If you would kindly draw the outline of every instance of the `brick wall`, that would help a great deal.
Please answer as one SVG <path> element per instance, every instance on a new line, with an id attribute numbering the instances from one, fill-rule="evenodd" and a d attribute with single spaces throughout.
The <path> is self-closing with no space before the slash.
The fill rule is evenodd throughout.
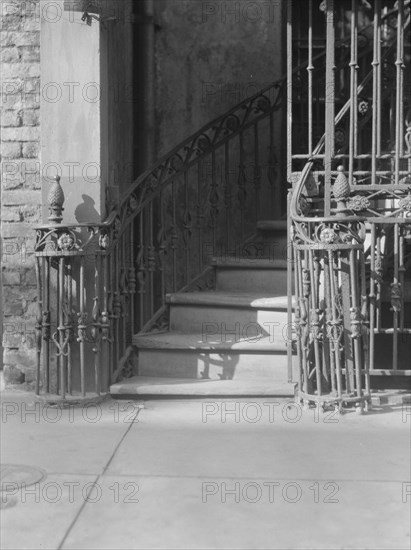
<path id="1" fill-rule="evenodd" d="M 1 101 L 1 209 L 3 329 L 3 366 L 6 385 L 24 383 L 29 386 L 33 385 L 36 360 L 34 330 L 36 310 L 36 284 L 33 253 L 34 237 L 33 225 L 40 222 L 41 208 L 39 117 L 40 111 L 40 29 L 39 0 L 2 0 L 1 53 L 2 92 Z"/>

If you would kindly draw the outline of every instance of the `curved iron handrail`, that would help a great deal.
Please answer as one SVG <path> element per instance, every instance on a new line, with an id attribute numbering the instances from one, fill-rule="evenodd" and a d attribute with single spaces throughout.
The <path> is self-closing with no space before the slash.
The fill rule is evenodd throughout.
<path id="1" fill-rule="evenodd" d="M 283 87 L 287 82 L 287 76 L 283 76 L 272 84 L 268 85 L 252 96 L 244 100 L 210 122 L 206 124 L 199 130 L 181 142 L 170 151 L 164 155 L 148 169 L 139 176 L 134 182 L 123 194 L 118 203 L 109 214 L 102 226 L 111 225 L 117 217 L 125 221 L 124 211 L 129 214 L 128 201 L 151 177 L 158 182 L 153 186 L 163 188 L 181 168 L 187 168 L 207 155 L 211 149 L 237 136 L 239 132 L 250 126 L 272 111 L 277 109 L 282 98 Z M 274 90 L 280 90 L 273 104 L 269 109 L 265 110 L 263 105 L 257 105 L 257 109 L 261 109 L 262 115 L 247 123 L 247 117 L 254 105 L 261 97 L 262 101 L 267 99 L 266 95 Z M 131 219 L 137 215 L 149 199 L 145 198 L 144 202 L 142 202 L 133 209 Z M 292 74 L 296 74 L 308 66 L 308 60 L 292 70 Z M 236 117 L 243 109 L 247 109 L 241 125 Z M 325 57 L 325 50 L 313 57 L 312 63 Z M 382 20 L 387 19 L 397 10 L 394 8 L 382 16 Z M 350 38 L 338 42 L 338 47 L 350 44 Z M 362 33 L 374 24 L 370 23 L 362 29 Z M 214 131 L 214 138 L 210 141 L 208 133 Z M 177 168 L 173 167 L 173 162 L 177 162 Z M 167 174 L 166 180 L 161 180 Z M 158 195 L 159 189 L 153 195 Z M 186 155 L 184 161 L 182 155 Z M 160 175 L 160 182 L 157 179 Z"/>

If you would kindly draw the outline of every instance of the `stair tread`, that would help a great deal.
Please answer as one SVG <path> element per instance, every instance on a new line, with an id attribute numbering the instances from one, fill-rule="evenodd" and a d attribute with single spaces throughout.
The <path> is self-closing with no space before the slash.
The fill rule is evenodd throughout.
<path id="1" fill-rule="evenodd" d="M 232 293 L 221 291 L 199 291 L 197 292 L 192 292 L 167 294 L 166 299 L 167 303 L 172 304 L 191 305 L 189 304 L 222 307 L 228 306 L 237 307 L 243 307 L 260 309 L 287 310 L 288 300 L 287 296 L 277 296 L 269 297 L 265 294 L 256 294 Z"/>
<path id="2" fill-rule="evenodd" d="M 281 260 L 277 259 L 255 258 L 246 258 L 224 257 L 214 257 L 211 261 L 211 265 L 218 267 L 225 267 L 247 269 L 283 269 L 283 270 L 287 269 L 288 262 L 284 259 Z"/>
<path id="3" fill-rule="evenodd" d="M 281 327 L 273 327 L 272 335 L 258 335 L 254 338 L 241 338 L 237 335 L 227 334 L 218 334 L 184 333 L 173 331 L 160 333 L 140 334 L 136 334 L 133 338 L 132 343 L 140 349 L 149 349 L 188 350 L 215 351 L 220 352 L 225 350 L 229 351 L 248 352 L 252 353 L 259 352 L 286 352 L 286 342 L 282 334 Z M 227 327 L 228 331 L 235 327 Z"/>
<path id="4" fill-rule="evenodd" d="M 258 395 L 292 397 L 294 396 L 295 388 L 295 384 L 287 382 L 277 382 L 267 383 L 267 380 L 216 380 L 200 379 L 178 378 L 142 377 L 135 376 L 112 385 L 110 391 L 112 395 L 177 396 L 179 395 L 189 396 L 204 395 L 244 395 L 249 396 Z"/>
<path id="5" fill-rule="evenodd" d="M 258 230 L 275 231 L 286 231 L 287 229 L 287 221 L 285 220 L 261 220 L 257 222 L 257 228 Z"/>

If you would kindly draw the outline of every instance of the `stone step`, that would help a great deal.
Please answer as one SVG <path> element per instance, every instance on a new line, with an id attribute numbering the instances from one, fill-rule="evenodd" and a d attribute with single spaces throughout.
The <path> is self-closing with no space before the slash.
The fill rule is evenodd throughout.
<path id="1" fill-rule="evenodd" d="M 249 258 L 245 259 L 235 258 L 213 258 L 212 264 L 216 269 L 216 290 L 240 293 L 252 293 L 269 295 L 285 295 L 287 292 L 287 260 L 263 259 L 255 259 Z"/>
<path id="2" fill-rule="evenodd" d="M 287 221 L 281 220 L 262 220 L 257 223 L 257 236 L 258 240 L 261 240 L 266 243 L 276 243 L 282 246 L 287 245 Z"/>
<path id="3" fill-rule="evenodd" d="M 268 336 L 260 334 L 253 338 L 242 338 L 240 334 L 185 334 L 172 332 L 158 334 L 136 335 L 133 339 L 133 343 L 138 350 L 138 375 L 145 376 L 198 379 L 206 378 L 215 379 L 238 379 L 247 380 L 259 378 L 273 381 L 277 380 L 282 382 L 287 380 L 287 371 L 286 340 L 273 334 Z"/>
<path id="4" fill-rule="evenodd" d="M 261 220 L 257 222 L 257 231 L 267 231 L 281 233 L 287 233 L 287 220 Z"/>
<path id="5" fill-rule="evenodd" d="M 231 330 L 235 333 L 245 334 L 249 331 L 255 330 L 253 334 L 264 332 L 271 334 L 275 331 L 287 330 L 288 325 L 287 312 L 287 296 L 268 297 L 265 295 L 234 293 L 211 291 L 205 292 L 179 293 L 167 295 L 167 301 L 170 305 L 170 330 L 185 333 L 202 333 L 212 330 L 226 333 Z"/>
<path id="6" fill-rule="evenodd" d="M 184 378 L 175 378 L 145 377 L 137 376 L 114 384 L 109 388 L 112 398 L 136 398 L 140 399 L 176 397 L 234 397 L 238 396 L 255 397 L 261 396 L 295 398 L 295 383 L 279 382 L 271 383 L 266 380 L 196 380 Z"/>

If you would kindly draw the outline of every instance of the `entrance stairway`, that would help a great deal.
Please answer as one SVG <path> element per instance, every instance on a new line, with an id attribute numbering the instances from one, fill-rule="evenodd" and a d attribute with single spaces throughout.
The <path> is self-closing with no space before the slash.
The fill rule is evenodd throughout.
<path id="1" fill-rule="evenodd" d="M 288 382 L 287 357 L 288 322 L 287 317 L 287 229 L 285 221 L 265 221 L 257 223 L 257 235 L 254 243 L 248 245 L 238 257 L 213 258 L 210 263 L 215 273 L 213 289 L 199 292 L 183 292 L 167 295 L 169 326 L 168 331 L 134 335 L 133 341 L 136 351 L 134 362 L 134 376 L 113 384 L 110 389 L 112 397 L 137 397 L 262 396 L 294 397 L 294 383 Z"/>

